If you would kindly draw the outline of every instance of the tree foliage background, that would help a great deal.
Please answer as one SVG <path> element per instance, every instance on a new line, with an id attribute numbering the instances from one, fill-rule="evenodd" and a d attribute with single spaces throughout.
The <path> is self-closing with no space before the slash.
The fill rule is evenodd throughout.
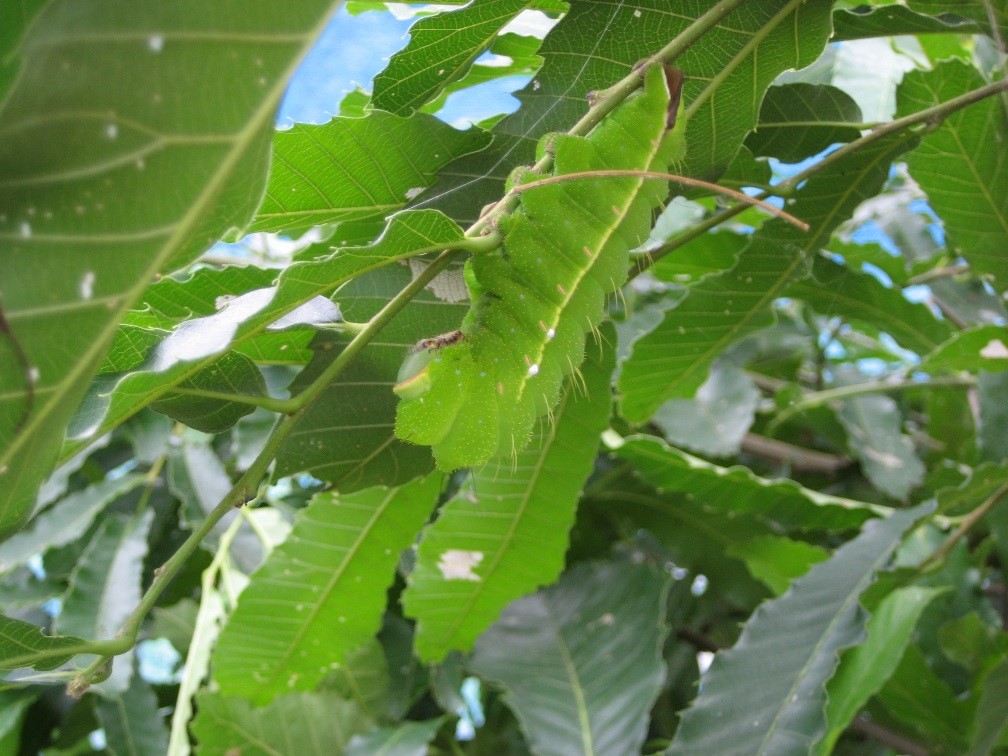
<path id="1" fill-rule="evenodd" d="M 274 117 L 290 77 L 336 11 L 333 2 L 29 2 L 0 7 L 0 605 L 0 753 L 704 753 L 1000 753 L 1008 750 L 1008 509 L 1008 332 L 1005 328 L 1008 256 L 1008 8 L 1003 1 L 652 0 L 486 0 L 418 14 L 403 47 L 369 85 L 346 94 L 330 122 L 275 130 Z M 450 95 L 523 75 L 518 108 L 462 130 L 438 118 Z M 389 13 L 384 3 L 354 1 L 351 13 Z"/>

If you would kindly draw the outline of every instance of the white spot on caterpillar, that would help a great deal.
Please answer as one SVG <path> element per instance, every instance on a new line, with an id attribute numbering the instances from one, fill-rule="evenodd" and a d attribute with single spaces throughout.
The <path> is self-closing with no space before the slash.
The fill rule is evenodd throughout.
<path id="1" fill-rule="evenodd" d="M 527 373 L 528 377 L 532 377 L 536 376 L 539 372 L 539 364 L 533 364 L 529 366 Z"/>
<path id="2" fill-rule="evenodd" d="M 31 225 L 27 222 L 22 222 L 19 228 L 20 236 L 25 239 L 31 238 L 32 233 L 32 229 Z"/>
<path id="3" fill-rule="evenodd" d="M 988 344 L 979 351 L 980 356 L 989 359 L 1008 359 L 1008 347 L 999 339 L 995 339 L 988 342 Z"/>
<path id="4" fill-rule="evenodd" d="M 546 335 L 547 341 L 551 340 L 555 337 L 556 333 L 555 329 L 553 328 L 549 328 L 546 333 Z"/>
<path id="5" fill-rule="evenodd" d="M 472 571 L 484 560 L 484 552 L 450 549 L 442 553 L 438 562 L 437 566 L 445 580 L 462 580 L 476 582 L 481 581 L 481 577 Z"/>
<path id="6" fill-rule="evenodd" d="M 161 35 L 153 35 L 148 38 L 148 47 L 152 52 L 157 53 L 161 52 L 164 46 L 164 37 Z"/>
<path id="7" fill-rule="evenodd" d="M 80 280 L 79 285 L 79 293 L 81 298 L 85 300 L 90 300 L 93 296 L 93 292 L 96 276 L 93 271 L 87 271 Z"/>
<path id="8" fill-rule="evenodd" d="M 424 187 L 413 187 L 408 189 L 405 193 L 405 197 L 408 201 L 413 199 L 424 191 Z"/>

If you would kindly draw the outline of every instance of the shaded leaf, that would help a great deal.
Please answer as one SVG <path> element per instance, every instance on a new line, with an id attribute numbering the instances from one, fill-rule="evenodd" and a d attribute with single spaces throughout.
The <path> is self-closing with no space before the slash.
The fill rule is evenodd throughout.
<path id="1" fill-rule="evenodd" d="M 742 370 L 728 363 L 715 363 L 707 380 L 700 386 L 694 399 L 673 399 L 659 407 L 652 420 L 671 443 L 711 456 L 731 456 L 738 453 L 742 441 L 753 422 L 757 405 L 761 395 L 750 377 Z"/>
<path id="2" fill-rule="evenodd" d="M 465 304 L 444 301 L 425 291 L 417 297 L 375 337 L 321 395 L 280 450 L 276 461 L 279 475 L 305 470 L 345 492 L 372 485 L 398 485 L 434 469 L 429 449 L 397 440 L 393 434 L 397 398 L 392 391 L 404 358 L 420 339 L 455 329 L 465 313 Z M 367 320 L 410 281 L 410 271 L 397 267 L 349 283 L 340 291 L 347 304 L 347 318 L 359 321 Z M 290 387 L 295 392 L 307 385 L 332 361 L 349 338 L 321 339 L 316 344 L 316 356 Z"/>
<path id="3" fill-rule="evenodd" d="M 1008 373 L 1003 372 L 993 373 L 980 372 L 977 396 L 979 407 L 979 420 L 978 439 L 983 459 L 998 462 L 1008 458 Z"/>
<path id="4" fill-rule="evenodd" d="M 828 699 L 825 710 L 827 729 L 822 739 L 816 745 L 812 753 L 831 754 L 837 740 L 861 709 L 893 673 L 909 642 L 920 615 L 932 600 L 943 592 L 944 588 L 927 588 L 910 586 L 893 591 L 874 609 L 865 627 L 865 640 L 842 654 L 836 674 L 826 685 Z"/>
<path id="5" fill-rule="evenodd" d="M 147 535 L 153 520 L 154 511 L 149 510 L 135 518 L 122 514 L 109 515 L 100 524 L 71 575 L 69 588 L 60 613 L 53 622 L 58 633 L 98 640 L 113 638 L 140 601 L 143 560 L 148 551 Z M 123 692 L 128 687 L 132 671 L 132 652 L 114 658 L 111 676 L 97 686 L 105 692 Z"/>
<path id="6" fill-rule="evenodd" d="M 955 752 L 965 752 L 968 735 L 962 723 L 972 722 L 976 700 L 961 700 L 957 698 L 946 682 L 932 671 L 919 647 L 912 643 L 907 647 L 896 671 L 879 693 L 879 698 L 883 706 L 902 721 L 912 727 L 932 744 L 944 743 Z"/>
<path id="7" fill-rule="evenodd" d="M 29 527 L 0 544 L 0 573 L 25 563 L 32 555 L 43 553 L 50 548 L 62 546 L 80 538 L 85 534 L 95 517 L 111 502 L 143 483 L 144 475 L 129 475 L 114 479 L 107 479 L 69 495 L 34 518 Z"/>
<path id="8" fill-rule="evenodd" d="M 192 724 L 192 731 L 198 741 L 199 753 L 220 756 L 240 753 L 244 756 L 274 756 L 278 754 L 296 754 L 300 756 L 326 756 L 344 752 L 354 734 L 370 729 L 370 722 L 361 713 L 355 704 L 330 693 L 294 693 L 277 698 L 267 706 L 255 708 L 246 700 L 237 696 L 225 696 L 217 693 L 203 692 L 197 697 L 198 713 Z"/>
<path id="9" fill-rule="evenodd" d="M 951 336 L 955 330 L 948 321 L 938 319 L 925 304 L 909 302 L 900 290 L 885 287 L 871 274 L 855 271 L 818 255 L 813 264 L 813 274 L 811 278 L 795 282 L 788 289 L 785 295 L 803 299 L 817 312 L 826 316 L 837 315 L 848 321 L 855 321 L 861 329 L 886 332 L 903 347 L 921 354 L 931 351 Z"/>
<path id="10" fill-rule="evenodd" d="M 152 638 L 166 638 L 183 657 L 187 654 L 196 627 L 199 605 L 193 599 L 185 598 L 169 607 L 155 607 L 152 611 L 152 621 L 150 634 Z"/>
<path id="11" fill-rule="evenodd" d="M 925 34 L 952 33 L 969 34 L 981 32 L 983 28 L 981 24 L 960 19 L 940 18 L 915 11 L 902 5 L 891 4 L 879 7 L 864 5 L 853 8 L 839 8 L 834 11 L 834 41 L 906 34 Z"/>
<path id="12" fill-rule="evenodd" d="M 977 706 L 976 721 L 967 756 L 985 756 L 993 752 L 996 744 L 1003 741 L 1008 721 L 1008 660 L 1001 662 L 985 676 Z"/>
<path id="13" fill-rule="evenodd" d="M 298 124 L 274 135 L 273 162 L 266 195 L 249 230 L 256 231 L 299 231 L 315 225 L 374 217 L 382 218 L 401 208 L 429 184 L 439 169 L 454 158 L 483 148 L 490 142 L 489 134 L 475 128 L 462 132 L 427 114 L 415 114 L 406 118 L 380 111 L 373 111 L 362 118 L 338 117 L 323 125 Z"/>
<path id="14" fill-rule="evenodd" d="M 223 694 L 241 693 L 260 705 L 287 691 L 313 689 L 335 664 L 343 663 L 346 654 L 364 643 L 378 629 L 385 606 L 385 591 L 393 579 L 400 552 L 408 547 L 433 507 L 441 482 L 438 475 L 396 489 L 374 488 L 347 495 L 319 494 L 297 516 L 294 528 L 285 542 L 274 550 L 243 592 L 239 604 L 221 634 L 214 653 L 214 676 Z"/>
<path id="15" fill-rule="evenodd" d="M 367 734 L 355 736 L 350 742 L 346 752 L 347 756 L 426 756 L 430 742 L 444 723 L 444 717 L 420 722 L 408 721 L 398 726 L 379 729 Z"/>
<path id="16" fill-rule="evenodd" d="M 74 419 L 70 435 L 73 442 L 63 450 L 68 457 L 91 439 L 114 427 L 180 382 L 197 374 L 215 361 L 220 352 L 265 332 L 280 319 L 321 295 L 327 295 L 356 276 L 463 239 L 464 234 L 458 226 L 436 211 L 410 211 L 393 216 L 382 236 L 368 246 L 339 249 L 324 259 L 292 264 L 279 275 L 276 286 L 254 291 L 230 301 L 225 309 L 204 317 L 188 320 L 156 346 L 143 370 L 121 376 L 104 376 L 92 384 L 87 398 Z"/>
<path id="17" fill-rule="evenodd" d="M 158 709 L 158 702 L 153 690 L 138 674 L 133 674 L 128 690 L 119 695 L 102 698 L 95 705 L 95 712 L 104 730 L 109 750 L 117 756 L 160 756 L 167 752 L 168 733 Z"/>
<path id="18" fill-rule="evenodd" d="M 836 225 L 883 185 L 892 159 L 910 147 L 913 138 L 904 136 L 892 140 L 883 139 L 838 161 L 812 176 L 798 193 L 790 211 L 811 225 L 807 234 L 776 218 L 764 224 L 740 255 L 736 266 L 721 274 L 708 277 L 688 289 L 686 298 L 668 313 L 660 326 L 636 342 L 631 357 L 624 365 L 618 386 L 622 392 L 621 411 L 627 419 L 643 423 L 667 398 L 690 398 L 706 378 L 712 361 L 733 342 L 773 322 L 769 307 L 795 280 L 806 276 L 809 257 L 826 243 Z"/>
<path id="19" fill-rule="evenodd" d="M 667 578 L 649 567 L 624 563 L 582 563 L 574 566 L 555 586 L 512 603 L 499 621 L 478 640 L 471 663 L 472 670 L 503 687 L 506 704 L 516 713 L 534 753 L 637 753 L 647 732 L 648 713 L 665 676 L 660 654 L 666 631 L 663 621 Z"/>
<path id="20" fill-rule="evenodd" d="M 324 689 L 336 691 L 345 699 L 354 701 L 367 716 L 377 719 L 384 718 L 390 694 L 391 679 L 384 651 L 378 640 L 372 639 L 349 653 L 345 659 L 323 683 Z"/>
<path id="21" fill-rule="evenodd" d="M 38 486 L 54 465 L 69 420 L 98 368 L 120 320 L 157 273 L 177 269 L 194 258 L 229 228 L 243 226 L 253 209 L 265 177 L 274 113 L 290 73 L 323 24 L 333 4 L 327 0 L 312 0 L 282 14 L 263 0 L 225 5 L 167 6 L 156 2 L 139 4 L 125 17 L 113 0 L 82 6 L 68 2 L 47 3 L 18 39 L 0 78 L 18 72 L 1 104 L 5 135 L 0 147 L 0 237 L 4 244 L 4 274 L 0 292 L 6 324 L 0 346 L 0 470 L 8 471 L 0 488 L 0 535 L 20 525 L 33 505 Z"/>
<path id="22" fill-rule="evenodd" d="M 235 354 L 226 354 L 213 364 L 177 385 L 181 392 L 170 392 L 158 401 L 151 404 L 152 409 L 198 430 L 208 433 L 219 433 L 232 427 L 238 420 L 254 411 L 255 407 L 250 404 L 188 394 L 185 391 L 209 391 L 253 397 L 263 397 L 267 395 L 266 384 L 258 368 L 246 356 Z"/>
<path id="23" fill-rule="evenodd" d="M 660 491 L 689 494 L 697 501 L 729 513 L 754 513 L 789 528 L 840 530 L 856 527 L 875 515 L 869 505 L 824 494 L 805 488 L 789 480 L 770 480 L 758 477 L 746 467 L 723 468 L 689 455 L 656 439 L 645 437 L 630 437 L 614 453 L 632 463 L 646 481 Z"/>
<path id="24" fill-rule="evenodd" d="M 835 143 L 849 142 L 860 136 L 861 112 L 852 98 L 841 90 L 833 86 L 802 83 L 771 86 L 767 91 L 760 110 L 757 128 L 746 139 L 746 146 L 757 155 L 775 157 L 786 163 L 796 163 L 820 152 Z"/>
<path id="25" fill-rule="evenodd" d="M 873 581 L 909 528 L 933 509 L 933 505 L 925 505 L 868 523 L 857 538 L 840 547 L 828 561 L 817 564 L 784 595 L 763 605 L 750 617 L 733 649 L 718 653 L 704 678 L 703 688 L 690 708 L 684 713 L 668 753 L 736 753 L 767 754 L 807 752 L 824 728 L 825 685 L 837 669 L 837 651 L 861 640 L 865 616 L 858 603 L 860 596 Z M 753 668 L 764 670 L 764 674 L 752 675 Z"/>
<path id="26" fill-rule="evenodd" d="M 87 641 L 75 637 L 46 635 L 40 628 L 32 624 L 0 615 L 0 669 L 13 669 L 27 665 L 40 670 L 49 670 L 61 666 L 76 654 L 87 650 Z"/>
<path id="27" fill-rule="evenodd" d="M 923 137 L 920 146 L 907 157 L 911 174 L 928 195 L 929 201 L 943 221 L 955 250 L 965 258 L 976 272 L 993 276 L 999 292 L 1008 288 L 1008 265 L 1002 252 L 1008 245 L 1008 153 L 1003 144 L 1008 136 L 1001 102 L 992 97 L 954 112 L 935 130 Z M 986 84 L 976 67 L 959 60 L 941 62 L 933 71 L 915 71 L 906 75 L 899 89 L 899 116 L 930 107 Z"/>
<path id="28" fill-rule="evenodd" d="M 902 432 L 903 416 L 895 401 L 886 396 L 869 395 L 847 399 L 842 402 L 837 418 L 845 429 L 851 450 L 860 462 L 863 470 L 874 486 L 888 495 L 898 499 L 905 499 L 911 490 L 920 485 L 924 478 L 925 468 L 916 453 L 912 439 Z"/>
<path id="29" fill-rule="evenodd" d="M 611 405 L 610 378 L 614 364 L 611 350 L 590 348 L 581 383 L 568 382 L 552 417 L 541 419 L 529 445 L 513 459 L 496 460 L 472 475 L 455 497 L 441 507 L 437 520 L 424 531 L 418 548 L 417 561 L 402 599 L 405 612 L 418 620 L 415 645 L 421 660 L 441 660 L 450 649 L 466 651 L 510 602 L 554 580 L 563 568 L 564 556 L 581 488 L 593 467 L 600 433 L 607 427 Z M 612 331 L 604 329 L 602 341 L 611 341 Z"/>
<path id="30" fill-rule="evenodd" d="M 404 49 L 392 56 L 386 68 L 375 76 L 372 103 L 375 108 L 405 115 L 434 98 L 446 85 L 462 77 L 476 58 L 488 48 L 502 28 L 530 4 L 530 0 L 475 0 L 461 9 L 450 12 L 443 12 L 418 20 L 409 28 L 410 40 Z"/>

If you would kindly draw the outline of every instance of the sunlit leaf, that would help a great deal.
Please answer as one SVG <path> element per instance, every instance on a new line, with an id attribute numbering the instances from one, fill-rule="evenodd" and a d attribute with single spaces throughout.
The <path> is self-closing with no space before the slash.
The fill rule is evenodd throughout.
<path id="1" fill-rule="evenodd" d="M 400 552 L 410 544 L 431 511 L 441 483 L 439 475 L 395 489 L 374 488 L 347 495 L 319 494 L 299 513 L 293 530 L 284 543 L 273 551 L 243 593 L 239 605 L 221 634 L 214 655 L 214 677 L 223 694 L 240 694 L 261 705 L 290 690 L 310 690 L 351 651 L 364 643 L 379 628 L 385 604 L 385 591 L 392 580 Z"/>
<path id="2" fill-rule="evenodd" d="M 424 531 L 418 550 L 417 561 L 402 599 L 406 614 L 417 619 L 416 648 L 421 660 L 440 660 L 451 649 L 466 651 L 510 602 L 554 580 L 561 570 L 580 490 L 593 466 L 600 432 L 607 427 L 611 405 L 610 378 L 614 364 L 611 350 L 589 348 L 589 361 L 583 366 L 583 383 L 568 382 L 553 417 L 541 420 L 529 446 L 514 458 L 490 463 L 467 480 L 461 491 L 441 507 L 437 520 Z"/>
<path id="3" fill-rule="evenodd" d="M 893 673 L 911 637 L 921 613 L 934 598 L 942 593 L 943 589 L 911 586 L 893 591 L 874 609 L 865 627 L 866 638 L 860 645 L 852 647 L 842 654 L 836 676 L 827 683 L 826 732 L 813 751 L 817 754 L 829 754 L 840 736 L 858 712 Z"/>
<path id="4" fill-rule="evenodd" d="M 1008 331 L 1002 326 L 982 326 L 956 333 L 926 356 L 917 369 L 926 372 L 957 372 L 963 370 L 997 372 L 1008 369 Z"/>
<path id="5" fill-rule="evenodd" d="M 989 98 L 951 114 L 940 127 L 923 137 L 921 145 L 907 157 L 911 174 L 926 192 L 933 207 L 942 220 L 955 250 L 965 258 L 976 272 L 991 275 L 1000 292 L 1008 287 L 1008 265 L 1002 252 L 1008 245 L 1008 153 L 1003 144 L 1008 135 L 1002 103 L 996 98 Z M 986 83 L 975 67 L 959 60 L 942 62 L 932 72 L 915 71 L 908 74 L 899 88 L 899 116 L 935 105 L 982 86 Z"/>
<path id="6" fill-rule="evenodd" d="M 730 513 L 746 512 L 760 515 L 790 528 L 841 530 L 857 526 L 874 515 L 868 505 L 813 491 L 788 480 L 771 480 L 760 478 L 744 467 L 723 468 L 687 454 L 653 438 L 631 437 L 615 451 L 618 456 L 631 462 L 647 482 L 661 491 L 689 494 L 697 501 Z"/>
<path id="7" fill-rule="evenodd" d="M 264 707 L 254 707 L 244 698 L 204 692 L 197 697 L 198 713 L 192 724 L 192 731 L 197 741 L 199 753 L 223 756 L 240 753 L 244 756 L 274 756 L 278 754 L 297 754 L 301 756 L 330 756 L 334 753 L 343 753 L 354 734 L 370 729 L 370 723 L 354 704 L 334 694 L 322 693 L 294 693 L 280 697 Z"/>
<path id="8" fill-rule="evenodd" d="M 406 114 L 433 99 L 442 88 L 464 75 L 476 57 L 485 51 L 502 28 L 530 4 L 529 0 L 475 0 L 462 9 L 451 12 L 444 12 L 419 20 L 410 27 L 410 42 L 404 49 L 391 58 L 387 67 L 375 77 L 372 103 L 375 108 L 401 114 Z"/>

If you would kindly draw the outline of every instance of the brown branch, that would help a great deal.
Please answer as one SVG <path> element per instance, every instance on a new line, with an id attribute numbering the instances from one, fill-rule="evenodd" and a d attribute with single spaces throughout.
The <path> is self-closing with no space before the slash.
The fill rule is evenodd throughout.
<path id="1" fill-rule="evenodd" d="M 852 458 L 803 448 L 792 444 L 748 432 L 742 441 L 741 448 L 744 452 L 773 461 L 788 464 L 794 471 L 834 475 L 852 464 Z"/>

